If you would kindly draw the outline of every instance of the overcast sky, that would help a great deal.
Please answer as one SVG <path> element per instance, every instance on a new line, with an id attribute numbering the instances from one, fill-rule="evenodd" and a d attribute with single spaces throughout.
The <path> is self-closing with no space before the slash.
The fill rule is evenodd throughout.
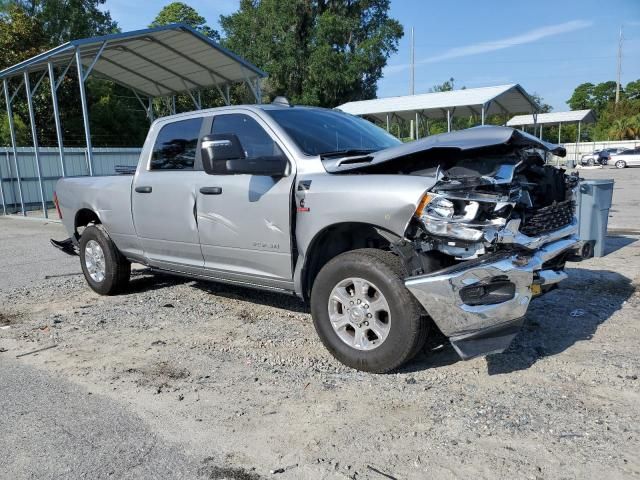
<path id="1" fill-rule="evenodd" d="M 593 83 L 615 79 L 619 30 L 622 24 L 624 36 L 622 83 L 640 78 L 640 0 L 538 0 L 534 2 L 507 0 L 480 1 L 476 0 L 450 0 L 446 2 L 431 0 L 392 0 L 391 15 L 405 26 L 405 36 L 401 41 L 398 53 L 391 58 L 379 86 L 378 97 L 408 94 L 409 88 L 410 28 L 415 29 L 416 61 L 416 93 L 426 92 L 432 86 L 454 76 L 456 88 L 463 86 L 474 87 L 518 83 L 531 93 L 538 93 L 557 110 L 567 109 L 565 102 L 579 83 L 589 81 Z M 107 0 L 106 7 L 124 31 L 145 28 L 168 1 L 149 0 L 137 2 L 126 0 Z M 211 26 L 218 28 L 219 15 L 232 13 L 238 6 L 239 0 L 184 0 L 205 17 Z"/>

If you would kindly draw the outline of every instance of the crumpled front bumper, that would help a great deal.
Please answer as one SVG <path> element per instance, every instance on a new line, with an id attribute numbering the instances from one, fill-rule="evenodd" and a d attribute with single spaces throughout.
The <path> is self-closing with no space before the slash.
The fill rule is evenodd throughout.
<path id="1" fill-rule="evenodd" d="M 555 284 L 568 277 L 565 272 L 551 269 L 543 269 L 543 265 L 558 256 L 580 246 L 579 238 L 572 236 L 550 242 L 525 255 L 519 254 L 488 255 L 477 260 L 472 260 L 431 274 L 408 278 L 404 283 L 423 306 L 442 332 L 447 336 L 461 358 L 468 359 L 476 356 L 502 352 L 507 348 L 522 326 L 523 318 L 534 295 L 534 284 L 542 287 Z M 500 303 L 471 305 L 464 302 L 460 292 L 464 287 L 488 285 L 495 280 L 513 284 L 513 297 Z"/>

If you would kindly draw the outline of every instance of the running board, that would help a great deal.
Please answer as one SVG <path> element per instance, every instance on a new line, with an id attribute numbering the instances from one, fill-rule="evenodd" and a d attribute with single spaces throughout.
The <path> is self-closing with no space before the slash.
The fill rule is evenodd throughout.
<path id="1" fill-rule="evenodd" d="M 55 240 L 50 238 L 51 245 L 61 251 L 69 255 L 74 256 L 78 255 L 78 251 L 71 238 L 60 241 Z"/>

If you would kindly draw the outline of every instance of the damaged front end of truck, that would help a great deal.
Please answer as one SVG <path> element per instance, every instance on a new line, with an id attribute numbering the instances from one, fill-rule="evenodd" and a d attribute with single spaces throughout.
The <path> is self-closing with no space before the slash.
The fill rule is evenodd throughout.
<path id="1" fill-rule="evenodd" d="M 514 129 L 503 127 L 480 127 L 472 129 L 440 135 L 378 152 L 343 164 L 325 164 L 327 171 L 416 175 L 435 178 L 435 184 L 421 199 L 402 240 L 390 246 L 404 261 L 410 274 L 404 283 L 463 359 L 504 351 L 519 331 L 531 300 L 556 287 L 567 275 L 564 271 L 565 261 L 582 259 L 584 247 L 577 237 L 576 196 L 579 178 L 544 162 L 547 151 L 564 157 L 564 149 Z"/>

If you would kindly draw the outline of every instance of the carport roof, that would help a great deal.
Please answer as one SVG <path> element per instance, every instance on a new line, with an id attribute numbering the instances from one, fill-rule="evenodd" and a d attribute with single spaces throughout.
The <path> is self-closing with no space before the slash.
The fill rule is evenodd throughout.
<path id="1" fill-rule="evenodd" d="M 171 95 L 185 91 L 247 81 L 266 76 L 266 73 L 185 24 L 172 24 L 154 28 L 71 41 L 8 68 L 0 72 L 0 80 L 22 75 L 25 71 L 32 72 L 47 70 L 49 61 L 55 66 L 65 68 L 73 62 L 77 49 L 81 52 L 83 66 L 98 76 L 108 79 L 151 97 Z"/>
<path id="2" fill-rule="evenodd" d="M 482 107 L 485 106 L 485 115 L 512 113 L 533 112 L 537 110 L 537 105 L 520 85 L 516 84 L 464 89 L 444 92 L 440 92 L 349 102 L 341 105 L 337 108 L 350 114 L 371 117 L 382 120 L 389 114 L 394 114 L 402 118 L 413 119 L 416 112 L 428 118 L 442 118 L 448 109 L 453 116 L 459 116 L 480 115 Z"/>
<path id="3" fill-rule="evenodd" d="M 507 126 L 517 127 L 518 126 L 527 126 L 536 124 L 548 124 L 571 123 L 575 123 L 579 122 L 586 123 L 591 123 L 595 122 L 595 115 L 591 109 L 581 110 L 559 112 L 543 113 L 537 115 L 537 120 L 536 122 L 532 115 L 516 115 L 507 122 Z"/>

